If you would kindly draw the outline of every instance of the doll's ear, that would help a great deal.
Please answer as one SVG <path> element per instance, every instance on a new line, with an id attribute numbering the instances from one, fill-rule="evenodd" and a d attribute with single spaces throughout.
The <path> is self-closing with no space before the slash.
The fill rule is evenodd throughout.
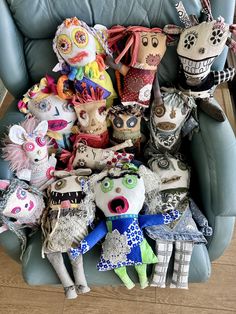
<path id="1" fill-rule="evenodd" d="M 9 133 L 9 137 L 12 142 L 19 145 L 23 145 L 27 136 L 27 134 L 24 128 L 18 125 L 14 125 L 10 128 Z"/>
<path id="2" fill-rule="evenodd" d="M 10 181 L 8 180 L 0 180 L 0 191 L 2 191 L 6 190 L 9 185 L 10 185 Z"/>
<path id="3" fill-rule="evenodd" d="M 48 123 L 45 119 L 43 122 L 42 120 L 34 130 L 34 133 L 42 136 L 45 136 L 48 130 Z"/>

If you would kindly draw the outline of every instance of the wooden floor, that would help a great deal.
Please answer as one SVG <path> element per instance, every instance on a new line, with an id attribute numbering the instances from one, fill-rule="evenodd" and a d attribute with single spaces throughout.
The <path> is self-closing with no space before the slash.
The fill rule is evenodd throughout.
<path id="1" fill-rule="evenodd" d="M 92 287 L 92 291 L 88 294 L 79 296 L 76 300 L 65 300 L 62 288 L 45 286 L 36 287 L 28 286 L 23 282 L 21 274 L 21 267 L 7 256 L 0 248 L 0 314 L 9 314 L 13 313 L 22 314 L 37 314 L 35 313 L 46 314 L 75 314 L 79 313 L 84 314 L 104 314 L 114 313 L 125 314 L 153 313 L 164 314 L 217 314 L 236 313 L 236 231 L 230 246 L 226 251 L 223 257 L 212 264 L 212 275 L 208 283 L 200 284 L 190 284 L 189 290 L 164 289 L 152 288 L 150 287 L 142 290 L 137 287 L 130 291 L 122 287 L 108 287 L 104 288 Z M 218 98 L 227 104 L 228 90 L 218 91 L 217 99 Z M 235 126 L 235 119 L 233 115 L 230 119 L 232 126 Z M 232 113 L 232 107 L 228 111 Z M 3 106 L 5 111 L 6 102 Z"/>

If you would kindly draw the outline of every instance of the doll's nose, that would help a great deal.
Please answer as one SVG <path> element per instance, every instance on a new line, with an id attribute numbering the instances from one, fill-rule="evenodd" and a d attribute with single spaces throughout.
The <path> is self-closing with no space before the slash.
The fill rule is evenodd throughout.
<path id="1" fill-rule="evenodd" d="M 91 126 L 95 126 L 96 124 L 94 120 L 95 119 L 92 119 L 91 124 Z"/>
<path id="2" fill-rule="evenodd" d="M 116 193 L 120 193 L 121 192 L 121 188 L 119 187 L 118 187 L 115 189 Z"/>
<path id="3" fill-rule="evenodd" d="M 205 52 L 205 48 L 201 47 L 199 50 L 199 52 L 200 54 L 204 54 Z"/>
<path id="4" fill-rule="evenodd" d="M 38 150 L 37 153 L 39 155 L 41 155 L 41 150 Z"/>

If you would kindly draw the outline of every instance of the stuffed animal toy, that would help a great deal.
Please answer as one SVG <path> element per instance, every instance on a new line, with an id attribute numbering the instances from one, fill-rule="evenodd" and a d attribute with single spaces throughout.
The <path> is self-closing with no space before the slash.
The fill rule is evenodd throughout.
<path id="1" fill-rule="evenodd" d="M 45 138 L 48 128 L 48 123 L 46 120 L 39 122 L 36 118 L 32 117 L 27 119 L 18 125 L 14 125 L 9 129 L 9 133 L 3 141 L 5 146 L 2 149 L 4 159 L 9 161 L 11 170 L 16 172 L 17 177 L 30 182 L 30 184 L 35 186 L 42 190 L 46 188 L 54 179 L 53 175 L 57 161 L 53 153 L 49 158 L 48 151 L 48 145 L 46 137 Z"/>
<path id="2" fill-rule="evenodd" d="M 123 143 L 106 149 L 96 148 L 91 147 L 82 142 L 78 142 L 74 147 L 74 149 L 72 153 L 68 151 L 63 150 L 60 157 L 61 161 L 67 162 L 67 168 L 68 170 L 80 168 L 88 168 L 92 170 L 98 170 L 100 171 L 107 167 L 114 167 L 118 165 L 122 165 L 122 163 L 126 163 L 131 161 L 135 157 L 131 154 L 123 152 L 117 152 L 120 150 L 132 146 L 132 140 L 128 140 Z"/>
<path id="3" fill-rule="evenodd" d="M 195 101 L 193 97 L 184 95 L 184 93 L 174 88 L 163 88 L 162 97 L 158 103 L 153 103 L 151 107 L 150 119 L 149 120 L 150 139 L 145 150 L 146 158 L 149 154 L 158 153 L 162 153 L 166 151 L 173 153 L 179 149 L 181 141 L 182 129 L 189 118 L 192 120 L 188 122 L 188 126 L 184 128 L 188 128 L 187 132 L 192 132 L 193 127 L 197 128 L 198 124 L 196 120 L 194 120 L 193 116 L 190 116 L 192 111 L 196 106 Z M 189 127 L 191 123 L 192 127 Z"/>
<path id="4" fill-rule="evenodd" d="M 77 93 L 78 87 L 80 87 L 80 81 L 86 85 L 95 87 L 99 86 L 106 92 L 107 104 L 108 108 L 112 104 L 113 100 L 116 96 L 111 80 L 105 69 L 106 68 L 102 54 L 106 53 L 110 53 L 107 44 L 106 28 L 101 25 L 95 25 L 94 27 L 90 27 L 84 22 L 74 17 L 65 20 L 58 28 L 53 41 L 53 49 L 57 56 L 59 62 L 54 69 L 54 71 L 61 71 L 63 75 L 58 81 L 57 87 L 59 95 L 63 98 L 69 99 L 72 98 L 73 93 Z M 72 82 L 72 92 L 70 89 L 70 82 Z"/>
<path id="5" fill-rule="evenodd" d="M 148 281 L 146 272 L 147 264 L 157 263 L 157 259 L 148 243 L 143 235 L 142 229 L 146 226 L 158 224 L 167 224 L 179 217 L 178 211 L 173 210 L 165 214 L 151 215 L 139 215 L 140 210 L 142 209 L 145 198 L 145 189 L 144 180 L 141 175 L 143 166 L 140 166 L 139 171 L 133 166 L 129 166 L 124 169 L 114 168 L 104 172 L 103 178 L 94 185 L 96 205 L 101 209 L 107 219 L 101 222 L 91 233 L 82 240 L 79 247 L 70 249 L 72 257 L 76 260 L 80 255 L 85 253 L 89 250 L 99 241 L 105 237 L 105 240 L 102 245 L 102 252 L 100 261 L 97 266 L 99 271 L 105 271 L 113 269 L 128 289 L 134 288 L 134 284 L 127 274 L 126 266 L 134 265 L 139 277 L 141 288 L 148 287 Z M 152 184 L 149 179 L 148 187 L 153 189 Z"/>
<path id="6" fill-rule="evenodd" d="M 0 180 L 0 233 L 10 229 L 20 239 L 22 248 L 21 259 L 23 254 L 26 247 L 27 238 L 23 229 L 25 227 L 29 227 L 36 230 L 40 225 L 40 221 L 42 213 L 45 208 L 45 206 L 42 193 L 38 189 L 23 182 L 18 179 L 12 179 L 11 181 L 7 180 Z"/>
<path id="7" fill-rule="evenodd" d="M 113 26 L 108 32 L 108 44 L 118 55 L 114 60 L 109 54 L 106 58 L 106 63 L 111 67 L 120 72 L 124 76 L 123 89 L 118 82 L 118 88 L 122 104 L 125 105 L 133 105 L 137 104 L 148 108 L 150 101 L 152 87 L 154 94 L 154 102 L 155 100 L 155 79 L 159 64 L 166 50 L 167 37 L 160 28 L 148 28 L 140 26 L 134 26 L 124 27 L 119 25 L 117 26 Z M 125 46 L 120 53 L 117 48 L 120 44 L 121 40 L 126 40 Z M 123 63 L 119 62 L 125 56 L 130 61 Z"/>
<path id="8" fill-rule="evenodd" d="M 181 28 L 173 25 L 167 25 L 164 29 L 165 32 L 171 34 L 180 34 L 179 42 L 177 47 L 177 51 L 180 61 L 179 87 L 186 95 L 190 95 L 196 98 L 198 104 L 205 113 L 216 120 L 221 122 L 225 120 L 225 115 L 222 109 L 213 102 L 213 93 L 217 85 L 230 80 L 234 77 L 235 72 L 235 68 L 230 68 L 220 71 L 211 71 L 211 67 L 216 57 L 220 55 L 226 44 L 236 53 L 236 43 L 230 37 L 230 32 L 236 32 L 236 25 L 227 25 L 221 16 L 215 21 L 212 15 L 210 5 L 210 1 L 205 0 L 201 0 L 203 7 L 203 13 L 205 20 L 200 23 L 196 16 L 187 14 L 182 2 L 177 3 L 176 6 L 181 22 L 184 23 L 185 28 Z"/>
<path id="9" fill-rule="evenodd" d="M 136 156 L 139 156 L 141 151 L 141 145 L 145 140 L 145 136 L 141 132 L 141 119 L 143 115 L 143 111 L 141 107 L 137 105 L 131 105 L 125 106 L 121 104 L 116 104 L 118 105 L 114 105 L 110 108 L 109 115 L 109 119 L 111 123 L 111 133 L 110 142 L 114 145 L 121 143 L 126 140 L 131 139 L 133 144 L 133 148 L 127 149 L 127 152 L 131 152 L 136 154 Z"/>
<path id="10" fill-rule="evenodd" d="M 174 252 L 174 266 L 172 280 L 170 287 L 175 288 L 188 289 L 188 283 L 189 266 L 194 245 L 207 242 L 204 236 L 212 236 L 212 228 L 208 226 L 208 222 L 205 216 L 203 215 L 189 195 L 189 188 L 190 172 L 189 168 L 183 160 L 183 156 L 179 153 L 174 156 L 167 153 L 163 154 L 157 154 L 148 161 L 149 168 L 159 175 L 161 180 L 160 193 L 159 197 L 156 202 L 156 207 L 147 207 L 144 214 L 163 214 L 171 210 L 176 209 L 181 213 L 180 218 L 172 222 L 168 225 L 160 225 L 147 227 L 146 230 L 148 236 L 156 241 L 156 253 L 160 264 L 156 264 L 153 270 L 151 286 L 156 286 L 162 288 L 166 288 L 166 276 L 169 263 L 172 252 Z"/>
<path id="11" fill-rule="evenodd" d="M 56 83 L 55 85 L 54 80 L 52 77 L 45 75 L 47 76 L 41 79 L 39 84 L 36 84 L 25 94 L 23 99 L 18 103 L 18 107 L 20 111 L 27 114 L 31 114 L 41 121 L 46 119 L 48 122 L 48 130 L 47 135 L 55 140 L 58 146 L 65 149 L 70 149 L 71 145 L 69 137 L 71 134 L 73 126 L 77 118 L 74 108 L 70 101 L 60 98 L 57 94 Z"/>
<path id="12" fill-rule="evenodd" d="M 76 298 L 78 293 L 85 293 L 90 291 L 84 273 L 82 256 L 75 260 L 70 259 L 73 271 L 74 281 L 71 278 L 65 266 L 62 253 L 66 253 L 70 248 L 73 243 L 79 244 L 82 239 L 87 235 L 89 225 L 93 222 L 95 215 L 95 211 L 94 194 L 89 186 L 90 181 L 88 175 L 92 173 L 90 169 L 80 169 L 80 175 L 74 175 L 64 174 L 68 176 L 63 178 L 63 172 L 61 178 L 55 182 L 48 188 L 49 204 L 47 211 L 45 211 L 42 220 L 42 229 L 44 237 L 42 251 L 46 256 L 54 268 L 63 285 L 66 297 L 70 299 Z"/>

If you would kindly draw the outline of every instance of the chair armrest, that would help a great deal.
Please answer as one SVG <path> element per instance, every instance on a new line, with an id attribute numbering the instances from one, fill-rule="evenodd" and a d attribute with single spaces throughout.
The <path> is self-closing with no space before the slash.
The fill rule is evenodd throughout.
<path id="1" fill-rule="evenodd" d="M 5 30 L 0 32 L 0 43 L 1 41 L 0 50 L 1 59 L 0 62 L 0 76 L 4 84 L 9 91 L 16 97 L 21 97 L 22 95 L 27 89 L 29 85 L 29 78 L 25 61 L 24 52 L 24 44 L 22 35 L 16 26 L 13 19 L 12 14 L 9 10 L 6 0 L 0 0 L 0 10 L 1 14 L 0 23 L 0 29 Z"/>

